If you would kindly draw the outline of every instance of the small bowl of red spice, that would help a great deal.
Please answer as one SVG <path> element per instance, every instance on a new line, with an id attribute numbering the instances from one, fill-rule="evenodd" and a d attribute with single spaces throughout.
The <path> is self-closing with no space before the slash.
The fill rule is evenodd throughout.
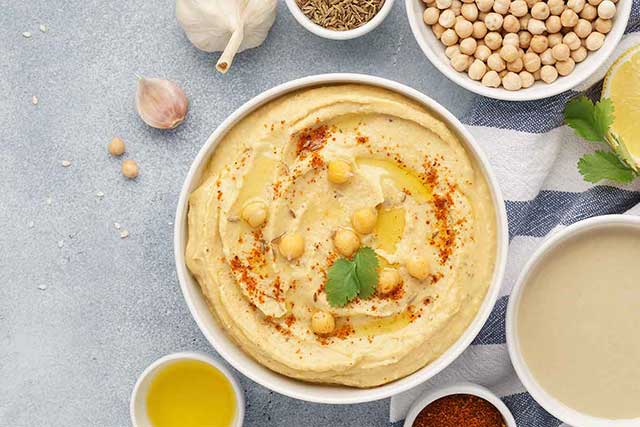
<path id="1" fill-rule="evenodd" d="M 475 384 L 467 383 L 461 383 L 426 393 L 416 400 L 410 409 L 405 420 L 404 427 L 517 427 L 515 420 L 507 407 L 496 395 L 486 388 Z"/>

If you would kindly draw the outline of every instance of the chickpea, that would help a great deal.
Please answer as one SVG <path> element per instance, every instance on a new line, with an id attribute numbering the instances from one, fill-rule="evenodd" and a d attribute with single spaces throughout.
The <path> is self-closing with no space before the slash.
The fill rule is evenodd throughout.
<path id="1" fill-rule="evenodd" d="M 501 71 L 498 74 L 501 79 L 504 78 L 509 71 L 506 69 Z"/>
<path id="2" fill-rule="evenodd" d="M 460 53 L 456 55 L 454 55 L 451 59 L 451 63 L 453 67 L 457 71 L 462 72 L 467 70 L 470 65 L 471 61 L 471 57 L 465 54 Z"/>
<path id="3" fill-rule="evenodd" d="M 573 27 L 577 24 L 578 20 L 579 19 L 577 13 L 570 9 L 565 9 L 560 16 L 562 25 L 569 28 Z"/>
<path id="4" fill-rule="evenodd" d="M 557 79 L 558 75 L 558 72 L 554 66 L 550 65 L 545 65 L 541 68 L 540 72 L 540 76 L 543 81 L 549 84 L 553 82 Z"/>
<path id="5" fill-rule="evenodd" d="M 321 310 L 314 312 L 311 318 L 311 330 L 316 334 L 320 335 L 324 335 L 332 333 L 335 329 L 335 321 L 333 316 L 331 313 L 324 311 Z"/>
<path id="6" fill-rule="evenodd" d="M 507 63 L 507 70 L 512 72 L 519 73 L 523 68 L 523 61 L 521 58 L 517 58 L 517 59 L 511 62 Z"/>
<path id="7" fill-rule="evenodd" d="M 575 67 L 575 63 L 573 59 L 569 58 L 563 61 L 558 61 L 555 65 L 557 71 L 560 76 L 565 76 L 569 74 L 573 71 Z"/>
<path id="8" fill-rule="evenodd" d="M 499 72 L 505 69 L 506 68 L 506 64 L 504 60 L 502 59 L 498 53 L 492 53 L 487 59 L 487 66 L 492 70 Z"/>
<path id="9" fill-rule="evenodd" d="M 289 261 L 299 258 L 304 252 L 304 241 L 303 237 L 300 233 L 296 232 L 286 232 L 280 239 L 278 244 L 278 248 L 281 255 Z"/>
<path id="10" fill-rule="evenodd" d="M 478 45 L 476 49 L 474 55 L 475 58 L 478 59 L 482 61 L 486 61 L 489 56 L 490 56 L 492 52 L 489 48 L 484 45 Z"/>
<path id="11" fill-rule="evenodd" d="M 597 6 L 603 1 L 601 0 L 588 0 L 588 2 L 590 5 Z"/>
<path id="12" fill-rule="evenodd" d="M 328 162 L 328 179 L 331 183 L 338 184 L 343 184 L 349 181 L 353 174 L 351 169 L 351 165 L 347 162 L 343 160 L 333 160 Z"/>
<path id="13" fill-rule="evenodd" d="M 533 75 L 530 72 L 526 71 L 521 71 L 519 74 L 522 84 L 522 88 L 526 88 L 530 87 L 534 84 L 535 80 Z"/>
<path id="14" fill-rule="evenodd" d="M 560 33 L 555 33 L 547 36 L 549 47 L 553 48 L 557 45 L 561 44 L 563 40 L 563 35 Z"/>
<path id="15" fill-rule="evenodd" d="M 540 69 L 532 73 L 535 81 L 541 80 L 541 71 Z"/>
<path id="16" fill-rule="evenodd" d="M 509 12 L 514 16 L 518 17 L 518 18 L 523 16 L 527 14 L 528 12 L 528 7 L 525 1 L 523 0 L 515 0 L 510 3 L 510 5 Z"/>
<path id="17" fill-rule="evenodd" d="M 547 5 L 549 6 L 550 14 L 558 16 L 562 13 L 565 7 L 564 1 L 562 0 L 548 0 Z"/>
<path id="18" fill-rule="evenodd" d="M 477 42 L 474 38 L 468 37 L 470 38 L 466 38 L 460 42 L 460 52 L 467 55 L 474 55 L 475 52 L 477 47 Z"/>
<path id="19" fill-rule="evenodd" d="M 506 61 L 507 62 L 511 62 L 517 59 L 518 57 L 518 48 L 510 44 L 506 44 L 508 45 L 503 45 L 499 52 L 500 57 Z"/>
<path id="20" fill-rule="evenodd" d="M 478 16 L 478 20 L 484 22 L 485 19 L 488 14 L 488 12 L 479 12 Z"/>
<path id="21" fill-rule="evenodd" d="M 450 9 L 451 10 L 454 12 L 455 16 L 459 16 L 461 14 L 461 10 L 462 2 L 459 0 L 453 0 Z"/>
<path id="22" fill-rule="evenodd" d="M 493 9 L 492 8 L 494 3 L 494 0 L 476 0 L 476 3 L 479 10 L 483 12 L 488 12 Z"/>
<path id="23" fill-rule="evenodd" d="M 130 179 L 133 179 L 137 177 L 139 173 L 139 169 L 137 163 L 133 160 L 129 159 L 123 161 L 121 166 L 122 174 L 126 177 Z"/>
<path id="24" fill-rule="evenodd" d="M 560 43 L 552 48 L 551 51 L 554 58 L 558 61 L 564 61 L 570 58 L 570 47 L 563 43 Z"/>
<path id="25" fill-rule="evenodd" d="M 376 209 L 370 207 L 356 210 L 353 214 L 351 220 L 353 228 L 360 234 L 368 234 L 372 232 L 376 224 L 378 214 Z"/>
<path id="26" fill-rule="evenodd" d="M 604 34 L 606 34 L 610 32 L 612 28 L 612 20 L 608 19 L 597 18 L 594 23 L 594 27 L 597 32 Z"/>
<path id="27" fill-rule="evenodd" d="M 478 17 L 478 11 L 477 7 L 474 3 L 470 3 L 468 4 L 463 4 L 461 8 L 461 15 L 466 19 L 471 22 L 475 21 Z"/>
<path id="28" fill-rule="evenodd" d="M 499 49 L 502 43 L 502 37 L 499 33 L 495 32 L 490 32 L 484 37 L 484 41 L 487 47 L 493 50 L 495 50 Z"/>
<path id="29" fill-rule="evenodd" d="M 340 254 L 346 257 L 352 256 L 357 250 L 360 246 L 360 240 L 357 234 L 353 231 L 349 229 L 341 228 L 334 233 L 333 242 L 335 247 Z"/>
<path id="30" fill-rule="evenodd" d="M 458 36 L 462 39 L 467 38 L 471 36 L 473 31 L 473 24 L 470 22 L 463 18 L 457 22 L 456 23 L 454 28 Z"/>
<path id="31" fill-rule="evenodd" d="M 125 151 L 125 144 L 123 140 L 119 137 L 113 137 L 111 141 L 108 145 L 108 152 L 113 156 L 121 156 Z"/>
<path id="32" fill-rule="evenodd" d="M 446 46 L 450 46 L 455 44 L 458 42 L 459 38 L 455 30 L 451 29 L 447 29 L 442 35 L 441 38 L 441 42 Z"/>
<path id="33" fill-rule="evenodd" d="M 498 87 L 499 87 L 501 83 L 501 79 L 497 72 L 493 70 L 488 70 L 490 71 L 486 72 L 481 81 L 484 86 L 497 88 Z"/>
<path id="34" fill-rule="evenodd" d="M 437 23 L 432 26 L 432 30 L 434 34 L 437 39 L 441 39 L 442 34 L 443 34 L 446 29 L 443 27 L 438 23 Z"/>
<path id="35" fill-rule="evenodd" d="M 520 29 L 520 23 L 519 19 L 512 15 L 507 15 L 503 20 L 503 29 L 508 33 L 517 33 Z"/>
<path id="36" fill-rule="evenodd" d="M 541 65 L 541 60 L 538 54 L 531 52 L 524 54 L 523 65 L 526 70 L 532 73 L 540 69 Z"/>
<path id="37" fill-rule="evenodd" d="M 451 28 L 454 26 L 455 22 L 455 15 L 453 11 L 449 9 L 442 11 L 437 22 L 445 28 Z"/>
<path id="38" fill-rule="evenodd" d="M 423 19 L 426 25 L 432 25 L 438 22 L 440 15 L 440 11 L 438 8 L 434 7 L 429 7 L 424 11 L 423 15 Z"/>
<path id="39" fill-rule="evenodd" d="M 570 52 L 571 59 L 573 59 L 575 63 L 579 63 L 586 59 L 588 53 L 586 49 L 586 48 L 581 46 L 581 47 L 575 50 Z"/>
<path id="40" fill-rule="evenodd" d="M 471 65 L 468 70 L 468 75 L 471 79 L 476 81 L 481 80 L 486 72 L 486 66 L 484 62 L 476 58 Z"/>
<path id="41" fill-rule="evenodd" d="M 430 274 L 429 260 L 425 257 L 417 254 L 410 257 L 406 262 L 406 268 L 408 273 L 413 277 L 419 280 L 424 280 L 428 278 Z"/>
<path id="42" fill-rule="evenodd" d="M 549 48 L 540 54 L 541 63 L 544 65 L 552 65 L 556 63 L 556 59 L 554 58 L 552 53 L 552 49 Z"/>
<path id="43" fill-rule="evenodd" d="M 511 0 L 494 0 L 493 9 L 496 13 L 503 15 L 507 14 L 508 11 L 510 6 Z"/>
<path id="44" fill-rule="evenodd" d="M 544 20 L 548 18 L 550 14 L 550 10 L 548 5 L 546 3 L 542 2 L 537 2 L 539 3 L 535 3 L 530 12 L 532 17 L 539 20 Z"/>
<path id="45" fill-rule="evenodd" d="M 547 37 L 540 35 L 534 35 L 532 38 L 530 45 L 530 49 L 534 52 L 539 54 L 545 51 L 548 47 L 548 41 Z"/>
<path id="46" fill-rule="evenodd" d="M 541 35 L 546 31 L 546 27 L 545 22 L 539 20 L 534 18 L 533 18 L 529 20 L 528 24 L 527 29 L 531 34 L 536 35 Z"/>
<path id="47" fill-rule="evenodd" d="M 573 30 L 578 37 L 581 38 L 586 38 L 592 31 L 592 23 L 584 19 L 579 19 L 577 24 L 574 26 Z"/>
<path id="48" fill-rule="evenodd" d="M 492 12 L 488 14 L 484 20 L 485 24 L 486 25 L 488 30 L 492 31 L 496 31 L 502 28 L 503 21 L 503 17 L 499 14 L 494 12 Z"/>
<path id="49" fill-rule="evenodd" d="M 612 19 L 616 12 L 616 6 L 612 1 L 608 0 L 604 0 L 598 5 L 597 10 L 598 16 L 603 19 Z"/>
<path id="50" fill-rule="evenodd" d="M 519 75 L 513 72 L 508 72 L 502 79 L 502 84 L 505 89 L 511 91 L 516 91 L 522 88 L 522 82 Z"/>
<path id="51" fill-rule="evenodd" d="M 246 222 L 253 228 L 257 228 L 265 224 L 268 215 L 268 211 L 267 206 L 265 202 L 260 200 L 256 200 L 248 203 L 243 207 L 241 214 L 242 219 Z"/>
<path id="52" fill-rule="evenodd" d="M 586 4 L 582 10 L 579 15 L 582 18 L 587 20 L 592 21 L 598 16 L 597 8 L 596 7 L 589 4 Z"/>
<path id="53" fill-rule="evenodd" d="M 445 55 L 450 59 L 456 54 L 460 53 L 460 46 L 458 45 L 454 45 L 447 47 L 445 50 Z"/>
<path id="54" fill-rule="evenodd" d="M 546 21 L 545 22 L 545 26 L 548 33 L 551 34 L 558 33 L 562 28 L 561 19 L 557 16 L 553 15 L 549 17 L 548 17 Z"/>
<path id="55" fill-rule="evenodd" d="M 585 6 L 586 2 L 585 0 L 568 0 L 567 3 L 567 7 L 577 13 L 581 12 Z"/>
<path id="56" fill-rule="evenodd" d="M 531 33 L 527 31 L 521 31 L 518 33 L 519 39 L 519 44 L 520 48 L 525 49 L 529 48 L 532 37 Z"/>
<path id="57" fill-rule="evenodd" d="M 579 48 L 581 44 L 579 37 L 573 32 L 568 32 L 570 33 L 565 34 L 563 38 L 563 43 L 567 45 L 571 50 L 575 50 Z"/>
<path id="58" fill-rule="evenodd" d="M 521 29 L 526 30 L 528 30 L 528 24 L 531 18 L 532 17 L 528 14 L 524 16 L 519 18 L 520 24 Z"/>
<path id="59" fill-rule="evenodd" d="M 473 23 L 473 28 L 472 37 L 479 40 L 484 38 L 485 37 L 487 33 L 487 29 L 485 24 L 481 21 L 477 21 Z"/>
<path id="60" fill-rule="evenodd" d="M 450 8 L 452 4 L 452 0 L 436 0 L 435 2 L 437 8 L 442 10 Z"/>
<path id="61" fill-rule="evenodd" d="M 539 1 L 541 0 L 525 0 L 526 3 L 529 8 L 529 9 L 534 6 L 533 5 Z"/>
<path id="62" fill-rule="evenodd" d="M 586 39 L 586 48 L 590 51 L 594 51 L 599 49 L 603 46 L 605 35 L 598 32 L 592 32 Z"/>
<path id="63" fill-rule="evenodd" d="M 402 278 L 400 274 L 397 269 L 393 268 L 384 268 L 379 275 L 377 289 L 380 294 L 385 295 L 389 294 L 396 290 L 398 286 L 402 284 Z"/>

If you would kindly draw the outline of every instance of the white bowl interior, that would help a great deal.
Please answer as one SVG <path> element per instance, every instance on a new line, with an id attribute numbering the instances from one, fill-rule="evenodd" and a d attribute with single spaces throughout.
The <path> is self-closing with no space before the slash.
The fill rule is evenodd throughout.
<path id="1" fill-rule="evenodd" d="M 410 25 L 415 38 L 422 50 L 433 65 L 448 78 L 457 84 L 475 93 L 492 98 L 515 101 L 532 100 L 549 97 L 563 92 L 573 88 L 582 82 L 595 72 L 606 60 L 613 51 L 624 33 L 629 17 L 633 0 L 619 0 L 616 5 L 617 9 L 612 30 L 606 35 L 604 45 L 598 50 L 590 53 L 584 61 L 577 64 L 573 72 L 567 76 L 558 78 L 555 82 L 548 84 L 538 81 L 528 88 L 517 91 L 509 91 L 501 87 L 497 88 L 489 88 L 476 81 L 470 79 L 466 73 L 461 73 L 452 68 L 445 54 L 445 47 L 435 36 L 430 27 L 423 22 L 423 13 L 425 6 L 422 0 L 406 0 L 406 9 Z"/>
<path id="2" fill-rule="evenodd" d="M 183 293 L 190 310 L 200 329 L 218 353 L 240 372 L 262 385 L 279 393 L 298 399 L 320 403 L 347 404 L 371 401 L 386 398 L 411 388 L 429 379 L 446 367 L 470 344 L 490 314 L 498 295 L 505 267 L 508 235 L 506 214 L 502 197 L 496 180 L 485 157 L 471 136 L 456 118 L 439 104 L 417 91 L 401 84 L 377 77 L 354 74 L 324 74 L 291 81 L 267 91 L 246 103 L 225 120 L 211 136 L 198 154 L 188 174 L 181 192 L 176 214 L 174 246 L 177 272 Z M 198 284 L 188 271 L 184 258 L 187 230 L 187 203 L 189 194 L 199 185 L 202 172 L 217 143 L 230 127 L 259 106 L 286 93 L 306 87 L 340 83 L 359 83 L 377 86 L 401 93 L 421 103 L 443 119 L 458 135 L 483 172 L 491 189 L 496 210 L 497 232 L 497 253 L 493 281 L 476 316 L 463 335 L 439 358 L 411 375 L 385 385 L 366 389 L 316 384 L 296 380 L 277 373 L 268 369 L 243 352 L 225 333 L 211 314 Z"/>
<path id="3" fill-rule="evenodd" d="M 531 274 L 544 258 L 547 252 L 563 242 L 579 233 L 616 224 L 631 226 L 640 229 L 640 217 L 629 215 L 605 215 L 581 221 L 570 226 L 549 237 L 533 255 L 523 269 L 511 293 L 506 318 L 506 333 L 509 352 L 512 363 L 518 376 L 525 387 L 536 401 L 548 412 L 569 425 L 584 427 L 640 427 L 640 418 L 632 420 L 613 420 L 595 417 L 581 413 L 567 406 L 546 392 L 529 370 L 521 352 L 517 332 L 517 325 L 518 311 L 523 290 L 527 283 Z"/>

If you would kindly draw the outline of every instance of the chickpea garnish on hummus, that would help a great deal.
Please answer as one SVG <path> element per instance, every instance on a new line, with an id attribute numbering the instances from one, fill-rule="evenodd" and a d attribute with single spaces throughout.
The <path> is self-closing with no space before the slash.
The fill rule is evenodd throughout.
<path id="1" fill-rule="evenodd" d="M 284 375 L 308 381 L 366 387 L 380 385 L 412 373 L 437 358 L 457 340 L 475 316 L 483 300 L 493 274 L 496 248 L 495 209 L 484 176 L 456 135 L 439 118 L 412 100 L 387 90 L 364 85 L 338 85 L 300 90 L 270 102 L 239 121 L 220 141 L 197 188 L 190 197 L 186 260 L 218 321 L 241 348 L 265 366 Z"/>

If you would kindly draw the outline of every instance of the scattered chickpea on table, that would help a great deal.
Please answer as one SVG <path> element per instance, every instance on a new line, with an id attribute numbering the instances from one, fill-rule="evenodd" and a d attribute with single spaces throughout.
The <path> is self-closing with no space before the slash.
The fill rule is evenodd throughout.
<path id="1" fill-rule="evenodd" d="M 422 18 L 445 47 L 445 53 L 454 69 L 459 72 L 466 72 L 472 80 L 480 81 L 484 86 L 496 88 L 502 86 L 507 90 L 514 91 L 530 87 L 538 80 L 551 84 L 560 76 L 568 76 L 574 69 L 576 64 L 585 60 L 590 52 L 600 49 L 604 43 L 605 35 L 611 31 L 617 0 L 475 0 L 422 0 L 427 5 Z"/>

